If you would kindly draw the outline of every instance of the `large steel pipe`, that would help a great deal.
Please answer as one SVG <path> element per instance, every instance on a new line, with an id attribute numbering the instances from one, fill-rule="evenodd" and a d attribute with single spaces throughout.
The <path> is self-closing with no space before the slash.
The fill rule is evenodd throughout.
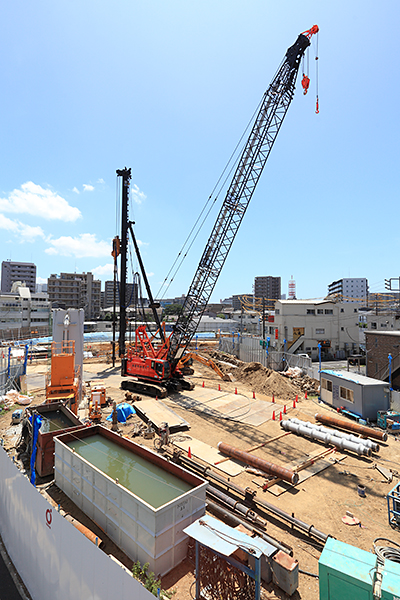
<path id="1" fill-rule="evenodd" d="M 369 427 L 364 426 L 357 423 L 341 419 L 335 416 L 316 413 L 314 418 L 321 423 L 328 425 L 332 425 L 349 431 L 353 431 L 362 435 L 366 437 L 370 437 L 386 442 L 388 438 L 387 432 L 376 430 Z"/>
<path id="2" fill-rule="evenodd" d="M 317 429 L 320 431 L 340 437 L 356 443 L 361 443 L 370 448 L 374 452 L 378 453 L 380 448 L 378 443 L 366 438 L 361 438 L 349 433 L 345 433 L 341 431 L 333 429 L 329 429 L 321 425 L 303 421 L 297 418 L 290 418 L 289 421 L 303 425 L 310 428 Z"/>
<path id="3" fill-rule="evenodd" d="M 230 520 L 235 526 L 241 525 L 245 527 L 249 532 L 258 536 L 286 554 L 293 556 L 293 549 L 290 547 L 281 543 L 270 536 L 268 534 L 257 529 L 246 521 L 244 517 L 239 517 L 233 513 L 231 509 L 222 506 L 208 499 L 206 500 L 208 509 L 215 515 L 220 518 Z"/>
<path id="4" fill-rule="evenodd" d="M 363 444 L 358 444 L 336 436 L 319 431 L 317 428 L 311 428 L 286 420 L 280 422 L 281 427 L 286 431 L 290 431 L 302 436 L 318 440 L 324 443 L 333 445 L 338 448 L 354 452 L 361 456 L 366 456 L 370 457 L 372 454 L 372 450 Z"/>
<path id="5" fill-rule="evenodd" d="M 164 447 L 164 452 L 171 457 L 173 461 L 186 467 L 187 469 L 199 474 L 206 479 L 213 481 L 224 487 L 245 498 L 248 496 L 248 490 L 230 481 L 226 478 L 213 471 L 209 466 L 199 462 L 195 459 L 184 456 L 180 454 L 177 457 L 168 447 Z M 321 542 L 325 543 L 329 535 L 322 532 L 317 529 L 312 525 L 306 523 L 294 516 L 294 513 L 290 514 L 280 508 L 257 497 L 253 497 L 250 503 L 256 506 L 261 511 L 267 514 L 271 514 L 283 520 L 292 526 L 297 528 Z"/>
<path id="6" fill-rule="evenodd" d="M 217 447 L 220 452 L 226 455 L 239 460 L 245 464 L 250 465 L 280 479 L 295 485 L 298 484 L 299 476 L 296 472 L 267 461 L 263 459 L 256 457 L 249 453 L 238 449 L 223 442 L 219 442 Z"/>

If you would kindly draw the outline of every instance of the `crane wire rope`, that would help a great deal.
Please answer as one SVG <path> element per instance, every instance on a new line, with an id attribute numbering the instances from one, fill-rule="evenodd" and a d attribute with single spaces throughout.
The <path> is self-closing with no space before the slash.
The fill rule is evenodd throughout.
<path id="1" fill-rule="evenodd" d="M 190 231 L 167 275 L 161 285 L 155 297 L 159 299 L 164 297 L 167 292 L 183 263 L 205 223 L 220 194 L 232 172 L 238 163 L 240 155 L 238 151 L 239 147 L 243 153 L 244 146 L 242 142 L 260 108 L 263 99 L 261 99 L 248 122 L 241 136 L 229 158 L 224 168 L 200 213 Z M 176 265 L 177 265 L 167 286 L 161 295 L 162 290 Z M 216 194 L 212 202 L 212 197 L 216 191 Z M 186 253 L 182 254 L 187 246 Z"/>

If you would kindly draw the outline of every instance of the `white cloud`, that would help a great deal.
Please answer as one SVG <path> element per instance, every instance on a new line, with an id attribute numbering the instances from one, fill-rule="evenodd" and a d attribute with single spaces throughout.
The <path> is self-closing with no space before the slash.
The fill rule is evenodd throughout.
<path id="1" fill-rule="evenodd" d="M 134 183 L 131 187 L 131 196 L 133 199 L 135 203 L 140 204 L 148 197 L 143 193 L 145 192 L 140 191 L 139 187 L 135 184 Z"/>
<path id="2" fill-rule="evenodd" d="M 97 183 L 101 184 L 105 184 L 105 180 L 103 178 L 99 178 L 97 181 Z"/>
<path id="3" fill-rule="evenodd" d="M 25 182 L 20 189 L 14 189 L 7 198 L 0 198 L 0 210 L 5 212 L 20 213 L 24 213 L 47 219 L 59 219 L 65 221 L 75 221 L 82 215 L 78 208 L 70 206 L 66 200 L 50 189 L 46 189 L 32 182 Z"/>
<path id="4" fill-rule="evenodd" d="M 40 285 L 41 284 L 47 284 L 48 280 L 44 278 L 37 276 L 36 279 L 36 283 Z"/>
<path id="5" fill-rule="evenodd" d="M 44 233 L 41 227 L 37 226 L 32 226 L 21 223 L 18 223 L 19 227 L 18 234 L 23 237 L 25 241 L 34 241 L 38 237 L 45 238 Z"/>
<path id="6" fill-rule="evenodd" d="M 90 257 L 96 257 L 109 256 L 112 249 L 111 242 L 101 241 L 103 240 L 97 241 L 95 234 L 85 233 L 77 237 L 66 236 L 62 236 L 56 239 L 50 237 L 46 240 L 50 247 L 45 250 L 46 253 L 52 255 L 73 256 L 77 258 Z"/>
<path id="7" fill-rule="evenodd" d="M 0 229 L 4 229 L 15 234 L 16 237 L 19 237 L 21 242 L 26 241 L 34 241 L 35 238 L 40 237 L 44 237 L 44 233 L 41 227 L 33 227 L 25 224 L 19 221 L 15 221 L 10 219 L 6 217 L 0 213 Z"/>
<path id="8" fill-rule="evenodd" d="M 13 232 L 17 231 L 18 227 L 18 223 L 6 217 L 2 214 L 0 212 L 0 229 L 4 229 L 8 231 L 13 231 Z"/>
<path id="9" fill-rule="evenodd" d="M 80 194 L 80 192 L 76 186 L 71 190 L 75 193 L 78 194 Z"/>
<path id="10" fill-rule="evenodd" d="M 83 186 L 84 192 L 89 191 L 94 191 L 95 187 L 89 184 L 83 184 Z"/>
<path id="11" fill-rule="evenodd" d="M 114 267 L 113 263 L 110 263 L 105 265 L 96 267 L 92 269 L 91 270 L 92 273 L 100 277 L 103 276 L 108 276 L 113 277 Z"/>

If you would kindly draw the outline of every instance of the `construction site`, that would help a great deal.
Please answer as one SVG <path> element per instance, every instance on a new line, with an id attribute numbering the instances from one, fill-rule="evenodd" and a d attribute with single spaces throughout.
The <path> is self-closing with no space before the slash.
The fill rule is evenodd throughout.
<path id="1" fill-rule="evenodd" d="M 360 400 L 361 414 L 346 410 L 346 402 L 357 407 L 354 390 L 345 387 L 344 406 L 339 406 L 339 388 L 330 378 L 338 375 L 320 367 L 315 378 L 301 367 L 274 370 L 257 361 L 244 362 L 225 348 L 222 336 L 193 342 L 199 325 L 293 96 L 301 61 L 319 27 L 314 24 L 291 45 L 260 103 L 249 135 L 237 159 L 236 169 L 171 333 L 160 319 L 158 299 L 153 296 L 129 215 L 130 168 L 116 170 L 121 186 L 121 232 L 113 241 L 115 297 L 119 299 L 119 328 L 110 344 L 84 346 L 84 309 L 52 309 L 52 340 L 41 357 L 30 354 L 28 344 L 14 364 L 7 346 L 1 355 L 4 390 L 0 405 L 0 468 L 4 474 L 0 482 L 1 536 L 31 598 L 148 598 L 205 599 L 214 600 L 295 598 L 308 600 L 382 598 L 394 600 L 400 596 L 400 547 L 399 416 L 391 413 L 387 385 L 381 382 L 382 400 L 373 388 Z M 130 339 L 126 295 L 130 243 L 134 249 L 153 318 L 151 323 L 137 324 Z M 363 414 L 364 408 L 374 414 L 382 407 L 381 424 Z M 303 72 L 302 91 L 306 95 L 310 79 Z M 268 340 L 256 340 L 268 356 Z"/>
<path id="2" fill-rule="evenodd" d="M 88 432 L 94 427 L 113 429 L 120 438 L 129 440 L 189 472 L 208 484 L 203 500 L 192 516 L 210 515 L 231 527 L 231 535 L 238 531 L 248 536 L 249 543 L 264 539 L 271 553 L 268 561 L 278 560 L 280 568 L 271 566 L 261 577 L 261 598 L 319 598 L 320 589 L 318 565 L 328 538 L 370 553 L 376 538 L 397 539 L 397 515 L 388 512 L 388 495 L 395 484 L 399 484 L 397 467 L 400 456 L 398 433 L 374 428 L 368 432 L 371 446 L 360 448 L 366 438 L 360 436 L 357 443 L 343 448 L 337 438 L 325 440 L 301 436 L 301 431 L 289 430 L 287 423 L 323 423 L 326 416 L 338 420 L 337 413 L 318 401 L 318 382 L 305 377 L 288 377 L 280 373 L 270 372 L 257 363 L 245 364 L 223 353 L 218 361 L 216 343 L 204 342 L 200 352 L 203 357 L 212 356 L 227 380 L 205 365 L 194 362 L 194 373 L 187 378 L 194 386 L 192 390 L 177 392 L 161 400 L 121 390 L 120 364 L 113 367 L 93 357 L 84 361 L 84 392 L 76 415 L 67 407 L 60 409 L 60 397 L 71 390 L 58 388 L 58 399 L 52 399 L 47 388 L 37 387 L 37 382 L 48 377 L 48 362 L 41 359 L 28 365 L 27 380 L 30 401 L 28 413 L 41 415 L 49 430 L 63 438 L 70 434 L 74 446 L 79 440 L 78 430 Z M 58 450 L 48 446 L 47 433 L 41 432 L 36 460 L 36 488 L 52 507 L 71 521 L 82 525 L 86 534 L 101 541 L 101 551 L 112 555 L 130 570 L 143 548 L 134 557 L 128 545 L 122 549 L 110 526 L 90 512 L 87 506 L 76 501 L 76 482 L 73 493 L 60 475 L 63 468 L 57 465 Z M 184 558 L 178 553 L 177 562 L 171 569 L 157 556 L 150 567 L 161 579 L 162 589 L 183 600 L 195 597 L 195 556 L 193 540 L 189 535 Z M 206 575 L 215 591 L 214 597 L 230 598 L 255 597 L 250 578 L 226 563 L 223 578 L 219 565 Z M 21 445 L 23 423 L 11 424 L 11 410 L 2 413 L 0 420 L 2 444 L 9 457 L 29 474 L 29 462 Z M 132 407 L 117 423 L 106 419 L 112 416 L 114 404 Z M 238 588 L 246 578 L 246 595 L 242 595 Z M 241 564 L 249 564 L 242 552 L 238 559 Z M 341 417 L 340 430 L 345 431 L 346 421 Z M 54 459 L 56 463 L 56 475 L 54 479 Z M 167 556 L 173 555 L 169 545 Z"/>

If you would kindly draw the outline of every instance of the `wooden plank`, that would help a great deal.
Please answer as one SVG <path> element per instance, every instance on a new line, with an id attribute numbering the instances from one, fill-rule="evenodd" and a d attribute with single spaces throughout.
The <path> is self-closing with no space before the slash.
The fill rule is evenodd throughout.
<path id="1" fill-rule="evenodd" d="M 300 471 L 299 472 L 299 481 L 297 486 L 309 478 L 319 473 L 328 468 L 334 464 L 334 462 L 327 459 L 319 458 L 315 463 Z M 282 481 L 280 481 L 267 490 L 275 496 L 278 496 L 287 491 L 295 487 Z M 335 455 L 335 461 L 340 462 L 346 458 L 345 454 L 340 456 Z"/>

